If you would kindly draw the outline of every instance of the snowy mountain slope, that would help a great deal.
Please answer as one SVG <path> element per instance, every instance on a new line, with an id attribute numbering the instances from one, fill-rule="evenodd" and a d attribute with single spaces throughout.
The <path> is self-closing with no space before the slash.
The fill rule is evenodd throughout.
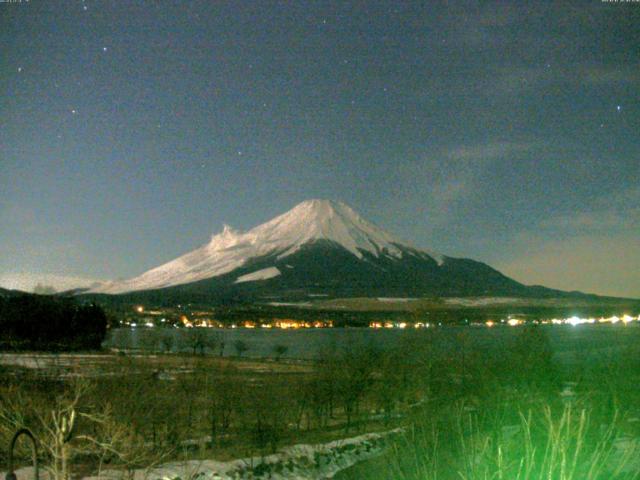
<path id="1" fill-rule="evenodd" d="M 246 266 L 256 259 L 271 257 L 277 262 L 300 251 L 303 246 L 319 242 L 329 242 L 338 246 L 350 253 L 356 259 L 363 261 L 385 258 L 399 260 L 408 255 L 430 260 L 440 266 L 444 264 L 446 257 L 432 252 L 416 249 L 400 241 L 385 231 L 363 219 L 346 204 L 325 200 L 310 200 L 301 203 L 289 211 L 243 234 L 225 225 L 223 232 L 212 237 L 210 242 L 191 252 L 129 280 L 104 283 L 92 289 L 90 293 L 107 293 L 114 294 L 142 290 L 158 289 L 187 284 L 224 275 Z M 241 283 L 254 280 L 250 272 L 234 280 Z M 260 268 L 276 268 L 271 265 Z M 256 280 L 261 277 L 257 274 Z"/>

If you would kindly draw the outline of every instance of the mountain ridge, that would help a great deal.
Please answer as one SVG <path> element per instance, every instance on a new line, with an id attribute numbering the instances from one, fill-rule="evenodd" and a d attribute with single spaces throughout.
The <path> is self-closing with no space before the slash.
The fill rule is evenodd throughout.
<path id="1" fill-rule="evenodd" d="M 508 277 L 485 263 L 470 259 L 451 257 L 425 249 L 416 248 L 361 217 L 345 203 L 314 199 L 300 203 L 290 210 L 245 232 L 235 230 L 227 225 L 207 243 L 183 255 L 128 280 L 104 283 L 81 294 L 94 295 L 106 294 L 133 297 L 173 298 L 183 303 L 193 300 L 232 302 L 259 302 L 265 299 L 289 299 L 317 295 L 335 297 L 499 296 L 538 297 L 552 297 L 583 296 L 588 294 L 561 291 L 540 286 L 527 286 Z"/>

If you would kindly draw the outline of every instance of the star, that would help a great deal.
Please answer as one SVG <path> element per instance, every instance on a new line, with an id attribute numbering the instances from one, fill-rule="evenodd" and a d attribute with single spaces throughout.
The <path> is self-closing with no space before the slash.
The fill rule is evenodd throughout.
<path id="1" fill-rule="evenodd" d="M 77 110 L 73 109 L 72 108 L 71 112 L 74 116 L 75 115 L 77 114 Z"/>
<path id="2" fill-rule="evenodd" d="M 242 155 L 242 151 L 240 150 L 238 150 L 237 153 L 240 157 Z"/>
<path id="3" fill-rule="evenodd" d="M 85 4 L 85 6 L 83 6 L 83 10 L 86 11 L 88 10 L 88 8 Z"/>
<path id="4" fill-rule="evenodd" d="M 103 51 L 105 52 L 109 49 L 106 47 L 107 46 L 103 47 Z"/>
<path id="5" fill-rule="evenodd" d="M 617 105 L 616 108 L 616 109 L 619 113 L 622 109 L 622 106 L 621 105 Z"/>

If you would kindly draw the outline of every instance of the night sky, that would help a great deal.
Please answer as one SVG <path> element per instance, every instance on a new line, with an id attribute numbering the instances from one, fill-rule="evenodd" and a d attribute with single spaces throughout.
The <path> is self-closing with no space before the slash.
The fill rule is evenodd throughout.
<path id="1" fill-rule="evenodd" d="M 30 289 L 37 280 L 63 289 L 84 279 L 113 279 L 134 276 L 203 244 L 226 223 L 241 229 L 251 228 L 311 197 L 345 201 L 363 216 L 416 246 L 483 261 L 524 283 L 621 296 L 640 296 L 640 2 L 563 1 L 547 2 L 355 2 L 2 0 L 0 4 L 0 87 L 0 286 Z"/>

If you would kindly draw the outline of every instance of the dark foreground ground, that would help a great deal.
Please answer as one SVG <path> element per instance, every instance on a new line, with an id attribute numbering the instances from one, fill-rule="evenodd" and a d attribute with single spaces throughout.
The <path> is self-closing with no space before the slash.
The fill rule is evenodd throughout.
<path id="1" fill-rule="evenodd" d="M 178 459 L 209 458 L 226 459 L 269 454 L 288 444 L 321 442 L 400 427 L 406 432 L 389 438 L 385 455 L 342 472 L 342 478 L 456 479 L 521 478 L 585 479 L 636 478 L 636 439 L 640 437 L 640 334 L 639 325 L 600 325 L 435 329 L 398 333 L 394 331 L 373 331 L 357 341 L 344 330 L 342 340 L 321 345 L 313 359 L 293 359 L 289 353 L 272 351 L 269 359 L 223 358 L 213 355 L 144 353 L 68 355 L 3 355 L 0 360 L 0 440 L 5 446 L 12 432 L 22 424 L 31 427 L 46 445 L 56 445 L 56 420 L 76 412 L 76 423 L 71 440 L 59 448 L 43 449 L 41 462 L 59 470 L 55 458 L 66 451 L 68 475 L 75 477 L 115 468 L 125 471 Z M 279 332 L 297 340 L 310 339 L 295 332 Z M 20 460 L 28 464 L 28 451 L 20 447 Z M 4 451 L 0 461 L 7 464 Z"/>

